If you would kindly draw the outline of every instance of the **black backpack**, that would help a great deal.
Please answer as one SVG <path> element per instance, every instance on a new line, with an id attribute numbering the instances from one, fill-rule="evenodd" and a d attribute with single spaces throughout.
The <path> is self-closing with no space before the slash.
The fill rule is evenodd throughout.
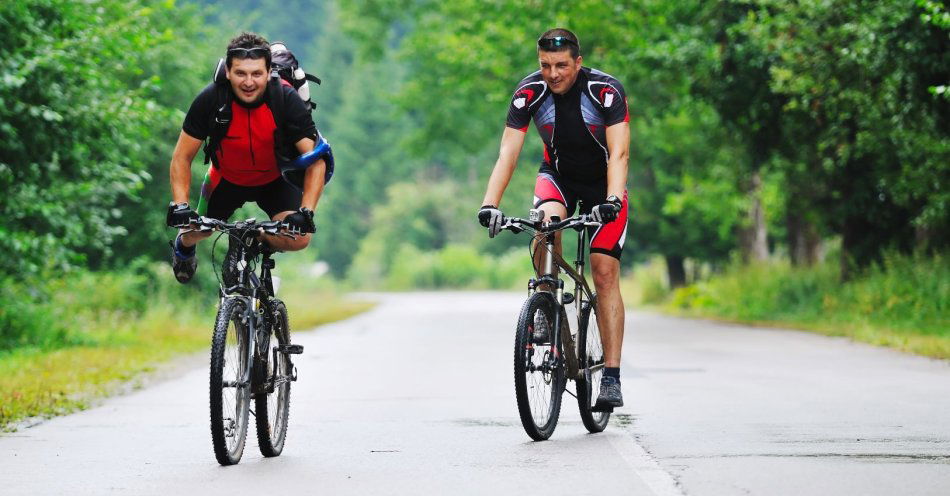
<path id="1" fill-rule="evenodd" d="M 294 149 L 289 149 L 284 139 L 284 94 L 281 89 L 282 81 L 286 81 L 297 91 L 297 95 L 306 102 L 312 113 L 316 106 L 310 97 L 308 80 L 321 85 L 320 78 L 307 73 L 301 69 L 296 58 L 283 42 L 276 42 L 270 45 L 272 54 L 271 73 L 266 91 L 269 105 L 277 127 L 274 138 L 276 155 L 278 162 L 287 161 L 296 154 Z M 232 117 L 231 105 L 233 96 L 226 75 L 227 70 L 225 58 L 220 58 L 212 74 L 212 81 L 215 85 L 215 110 L 210 117 L 209 134 L 204 147 L 204 164 L 212 163 L 215 168 L 219 167 L 216 158 L 216 153 L 230 125 Z"/>
<path id="2" fill-rule="evenodd" d="M 319 85 L 322 81 L 319 77 L 305 72 L 300 66 L 295 56 L 286 46 L 283 42 L 277 41 L 270 45 L 272 61 L 272 75 L 275 73 L 283 80 L 291 84 L 298 93 L 301 99 L 308 103 L 311 110 L 316 109 L 316 104 L 311 99 L 310 95 L 309 80 Z"/>

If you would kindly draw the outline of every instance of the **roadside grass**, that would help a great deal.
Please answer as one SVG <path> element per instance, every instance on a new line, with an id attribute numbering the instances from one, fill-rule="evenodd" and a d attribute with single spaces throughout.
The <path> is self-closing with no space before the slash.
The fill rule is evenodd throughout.
<path id="1" fill-rule="evenodd" d="M 663 294 L 640 289 L 640 296 L 632 288 L 656 288 L 662 281 L 662 273 L 653 269 L 625 282 L 624 291 L 635 301 L 653 305 L 662 311 L 683 316 L 702 317 L 749 324 L 804 329 L 832 336 L 845 336 L 857 341 L 888 347 L 935 358 L 950 359 L 950 261 L 944 256 L 901 256 L 892 254 L 848 283 L 839 283 L 837 263 L 824 263 L 812 268 L 797 268 L 784 261 L 742 267 L 734 266 L 706 280 Z M 650 298 L 641 297 L 648 292 Z"/>
<path id="2" fill-rule="evenodd" d="M 23 343 L 0 349 L 0 430 L 14 430 L 20 422 L 32 418 L 47 418 L 87 408 L 101 398 L 138 385 L 144 373 L 152 372 L 175 356 L 209 349 L 212 326 L 216 307 L 212 283 L 196 281 L 198 288 L 183 287 L 174 282 L 165 265 L 147 268 L 142 277 L 127 273 L 77 274 L 67 282 L 55 281 L 48 285 L 56 290 L 47 303 L 34 303 L 26 314 L 42 317 L 34 322 L 39 325 L 55 325 L 56 329 L 23 329 L 17 334 L 8 333 L 6 342 Z M 311 329 L 319 325 L 347 318 L 372 308 L 373 303 L 347 300 L 334 289 L 335 283 L 327 278 L 312 278 L 299 268 L 301 258 L 288 263 L 285 271 L 292 274 L 280 295 L 288 304 L 293 332 Z M 138 303 L 130 304 L 129 299 L 140 299 Z"/>

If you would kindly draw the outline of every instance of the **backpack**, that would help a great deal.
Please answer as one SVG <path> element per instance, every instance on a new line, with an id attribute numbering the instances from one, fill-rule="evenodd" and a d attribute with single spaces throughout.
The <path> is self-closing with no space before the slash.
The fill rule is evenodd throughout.
<path id="1" fill-rule="evenodd" d="M 322 83 L 321 79 L 314 75 L 307 73 L 300 67 L 299 63 L 293 54 L 286 46 L 283 42 L 277 41 L 270 45 L 272 61 L 272 77 L 275 72 L 281 80 L 290 84 L 297 92 L 301 99 L 305 101 L 312 110 L 316 108 L 316 103 L 311 101 L 309 86 L 308 80 L 314 82 L 318 85 Z"/>
<path id="2" fill-rule="evenodd" d="M 294 155 L 293 150 L 287 153 L 287 145 L 283 140 L 284 108 L 283 94 L 279 86 L 284 85 L 293 87 L 312 112 L 317 105 L 310 99 L 309 80 L 321 85 L 321 79 L 314 75 L 306 73 L 300 66 L 296 58 L 283 42 L 276 42 L 270 45 L 272 55 L 270 80 L 267 88 L 269 105 L 277 127 L 274 138 L 278 162 L 289 162 L 289 157 Z M 211 163 L 217 169 L 216 153 L 230 125 L 232 116 L 231 105 L 233 96 L 226 75 L 227 70 L 225 58 L 220 58 L 212 74 L 212 81 L 215 85 L 216 99 L 215 110 L 210 117 L 209 134 L 204 147 L 204 164 Z"/>

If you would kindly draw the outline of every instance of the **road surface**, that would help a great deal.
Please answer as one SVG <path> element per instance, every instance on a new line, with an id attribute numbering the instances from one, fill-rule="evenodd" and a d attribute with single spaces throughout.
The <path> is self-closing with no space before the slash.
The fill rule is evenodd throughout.
<path id="1" fill-rule="evenodd" d="M 618 409 L 605 433 L 590 435 L 583 429 L 573 397 L 565 395 L 560 423 L 550 442 L 531 442 L 519 424 L 513 391 L 512 366 L 513 327 L 524 294 L 474 292 L 373 295 L 381 305 L 359 317 L 294 336 L 307 350 L 297 361 L 301 380 L 294 384 L 288 440 L 282 457 L 263 459 L 252 430 L 240 465 L 220 468 L 213 456 L 208 425 L 207 362 L 201 359 L 179 376 L 104 402 L 98 407 L 0 437 L 0 495 L 71 494 L 485 494 L 658 495 L 839 495 L 950 494 L 950 364 L 804 332 L 745 327 L 631 312 L 627 319 L 622 379 L 627 406 Z"/>

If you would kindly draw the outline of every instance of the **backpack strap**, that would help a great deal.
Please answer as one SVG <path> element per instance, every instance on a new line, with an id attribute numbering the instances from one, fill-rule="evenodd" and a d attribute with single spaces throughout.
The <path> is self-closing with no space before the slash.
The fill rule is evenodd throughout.
<path id="1" fill-rule="evenodd" d="M 285 156 L 285 152 L 287 147 L 286 132 L 285 103 L 284 98 L 285 94 L 281 84 L 281 77 L 274 72 L 268 82 L 267 92 L 268 98 L 268 104 L 274 119 L 275 124 L 274 137 L 274 145 L 275 155 L 278 163 L 289 161 L 292 157 Z"/>
<path id="2" fill-rule="evenodd" d="M 204 147 L 204 164 L 211 162 L 215 168 L 219 167 L 216 153 L 229 128 L 232 118 L 232 111 L 231 106 L 232 100 L 232 96 L 230 87 L 224 84 L 217 84 L 215 87 L 215 110 L 210 114 L 209 129 L 209 134 Z"/>
<path id="3" fill-rule="evenodd" d="M 318 77 L 315 75 L 307 73 L 305 73 L 305 79 L 314 82 L 319 85 L 323 84 L 322 83 L 322 80 Z"/>

